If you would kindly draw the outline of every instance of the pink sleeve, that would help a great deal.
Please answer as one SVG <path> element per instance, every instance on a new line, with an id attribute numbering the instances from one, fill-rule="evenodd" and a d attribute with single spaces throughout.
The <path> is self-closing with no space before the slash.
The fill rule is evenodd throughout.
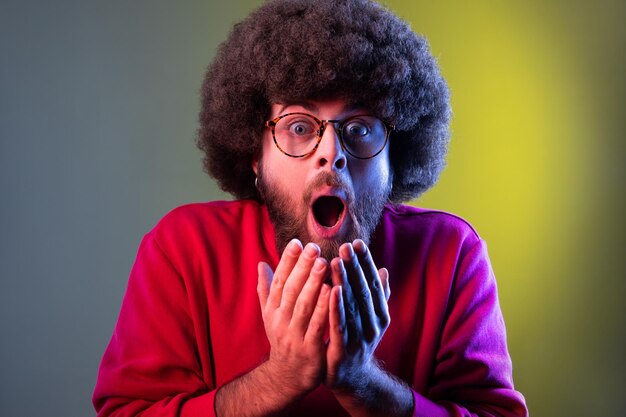
<path id="1" fill-rule="evenodd" d="M 131 273 L 117 324 L 101 363 L 92 402 L 99 416 L 130 416 L 191 417 L 200 416 L 207 417 L 214 416 L 214 387 L 208 386 L 203 377 L 195 341 L 195 334 L 184 281 L 154 239 L 152 234 L 148 234 L 143 240 Z"/>
<path id="2" fill-rule="evenodd" d="M 524 397 L 513 388 L 511 360 L 507 350 L 505 325 L 499 305 L 495 278 L 489 261 L 485 242 L 480 240 L 471 248 L 460 262 L 453 284 L 442 334 L 431 384 L 427 397 L 413 391 L 415 402 L 414 417 L 463 416 L 504 416 L 509 417 L 528 416 Z"/>

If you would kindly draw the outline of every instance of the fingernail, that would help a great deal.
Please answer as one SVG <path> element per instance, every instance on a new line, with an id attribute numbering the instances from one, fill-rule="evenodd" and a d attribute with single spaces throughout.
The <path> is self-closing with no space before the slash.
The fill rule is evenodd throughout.
<path id="1" fill-rule="evenodd" d="M 339 258 L 336 264 L 336 267 L 339 273 L 345 273 L 345 266 L 343 260 L 344 259 Z"/>
<path id="2" fill-rule="evenodd" d="M 288 245 L 288 250 L 290 254 L 294 255 L 298 255 L 301 249 L 302 249 L 300 241 L 297 239 L 292 239 Z"/>
<path id="3" fill-rule="evenodd" d="M 314 257 L 318 256 L 319 252 L 319 250 L 318 246 L 314 243 L 313 244 L 312 242 L 307 244 L 304 251 L 310 257 Z"/>
<path id="4" fill-rule="evenodd" d="M 318 272 L 322 271 L 325 267 L 326 266 L 324 260 L 321 258 L 317 258 L 315 262 L 313 267 L 313 271 Z"/>
<path id="5" fill-rule="evenodd" d="M 381 267 L 381 273 L 387 277 L 388 277 L 389 273 L 387 269 L 388 268 L 383 267 L 382 269 Z M 382 280 L 382 275 L 381 278 Z"/>
<path id="6" fill-rule="evenodd" d="M 350 243 L 347 244 L 348 250 L 348 255 L 351 257 L 353 257 L 355 253 L 354 250 L 353 245 Z"/>
<path id="7" fill-rule="evenodd" d="M 362 254 L 364 254 L 366 250 L 366 246 L 363 240 L 359 239 L 355 239 L 353 243 L 353 246 L 356 251 Z"/>
<path id="8" fill-rule="evenodd" d="M 321 290 L 321 294 L 322 296 L 326 296 L 328 293 L 330 289 L 329 285 L 323 284 Z"/>

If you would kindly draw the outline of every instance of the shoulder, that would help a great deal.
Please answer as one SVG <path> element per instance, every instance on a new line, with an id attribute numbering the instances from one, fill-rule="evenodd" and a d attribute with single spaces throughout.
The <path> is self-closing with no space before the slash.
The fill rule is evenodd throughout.
<path id="1" fill-rule="evenodd" d="M 154 229 L 157 233 L 162 233 L 172 229 L 180 230 L 190 226 L 196 227 L 202 225 L 225 226 L 232 225 L 236 225 L 238 220 L 245 218 L 258 218 L 262 216 L 263 208 L 259 203 L 251 200 L 238 200 L 234 201 L 217 201 L 187 204 L 176 208 L 167 213 L 157 224 Z"/>
<path id="2" fill-rule="evenodd" d="M 258 203 L 252 200 L 236 200 L 234 201 L 216 201 L 196 203 L 192 203 L 180 206 L 167 213 L 157 225 L 157 227 L 163 227 L 168 226 L 172 223 L 176 223 L 190 221 L 204 221 L 225 220 L 239 217 L 245 214 L 258 213 L 262 206 Z"/>
<path id="3" fill-rule="evenodd" d="M 187 204 L 176 208 L 165 215 L 148 234 L 163 246 L 167 246 L 168 242 L 186 246 L 191 243 L 204 243 L 208 240 L 217 241 L 223 236 L 235 239 L 248 228 L 258 229 L 265 221 L 266 213 L 266 208 L 257 202 L 250 200 L 238 200 L 234 201 L 217 201 Z"/>
<path id="4" fill-rule="evenodd" d="M 243 252 L 256 253 L 263 251 L 271 251 L 273 247 L 273 231 L 265 206 L 251 200 L 239 200 L 237 201 L 220 201 L 188 204 L 176 208 L 165 215 L 143 239 L 141 253 L 157 253 L 166 258 L 178 270 L 190 276 L 208 268 L 208 262 L 218 259 L 234 259 Z M 274 255 L 272 251 L 269 255 L 264 255 L 264 259 L 273 259 Z"/>
<path id="5" fill-rule="evenodd" d="M 394 233 L 413 235 L 418 236 L 422 239 L 432 236 L 443 237 L 465 241 L 469 240 L 475 242 L 481 239 L 474 227 L 468 221 L 457 215 L 439 210 L 421 208 L 405 205 L 386 205 L 381 219 L 381 223 L 385 229 L 393 229 Z"/>

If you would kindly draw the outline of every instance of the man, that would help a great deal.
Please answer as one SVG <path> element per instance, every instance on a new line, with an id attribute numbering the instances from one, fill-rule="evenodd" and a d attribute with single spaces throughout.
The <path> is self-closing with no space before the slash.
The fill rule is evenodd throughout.
<path id="1" fill-rule="evenodd" d="M 261 416 L 278 414 L 340 416 L 387 416 L 528 415 L 523 397 L 514 390 L 504 327 L 485 244 L 465 221 L 452 215 L 399 205 L 433 186 L 442 168 L 448 137 L 449 105 L 447 89 L 425 42 L 386 9 L 366 1 L 274 1 L 267 3 L 235 27 L 210 68 L 203 86 L 199 146 L 206 152 L 206 168 L 238 201 L 187 205 L 168 214 L 142 242 L 113 337 L 103 359 L 93 401 L 100 416 Z"/>

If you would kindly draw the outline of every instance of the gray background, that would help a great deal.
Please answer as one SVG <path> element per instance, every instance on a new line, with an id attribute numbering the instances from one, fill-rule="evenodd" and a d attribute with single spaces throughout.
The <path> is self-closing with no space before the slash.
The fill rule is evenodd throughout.
<path id="1" fill-rule="evenodd" d="M 0 231 L 0 416 L 82 416 L 95 414 L 90 402 L 100 359 L 113 329 L 129 273 L 140 239 L 166 211 L 186 202 L 224 198 L 200 167 L 201 154 L 194 145 L 198 103 L 198 91 L 205 68 L 235 19 L 245 14 L 251 7 L 240 3 L 225 8 L 199 3 L 177 8 L 173 2 L 100 2 L 63 0 L 47 2 L 0 2 L 0 180 L 1 200 Z"/>

